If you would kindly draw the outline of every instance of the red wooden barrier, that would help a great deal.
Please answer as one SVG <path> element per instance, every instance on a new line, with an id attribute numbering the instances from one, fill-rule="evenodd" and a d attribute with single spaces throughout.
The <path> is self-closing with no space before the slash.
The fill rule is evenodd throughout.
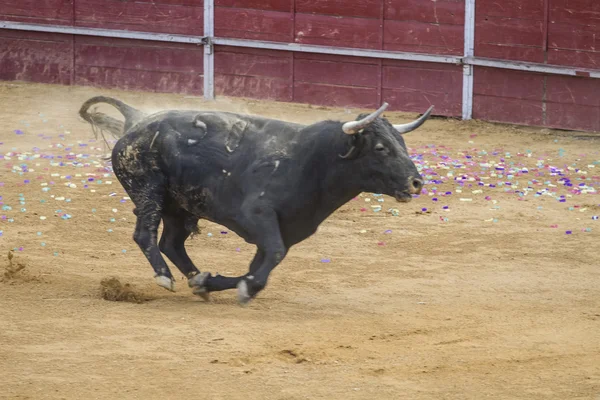
<path id="1" fill-rule="evenodd" d="M 121 39 L 0 30 L 0 79 L 14 79 L 52 83 L 89 85 L 103 87 L 115 87 L 133 90 L 144 90 L 201 94 L 203 90 L 203 48 L 193 45 Z M 0 5 L 0 19 L 17 21 L 114 29 L 125 29 L 142 31 L 197 35 L 203 36 L 203 0 L 145 0 L 140 1 L 104 0 L 4 0 Z"/>
<path id="2" fill-rule="evenodd" d="M 222 46 L 215 46 L 215 87 L 218 94 L 337 106 L 374 108 L 387 100 L 395 110 L 422 111 L 434 103 L 438 115 L 461 116 L 463 74 L 461 66 L 453 65 Z M 464 49 L 465 0 L 215 0 L 215 36 L 291 43 L 462 56 Z M 0 30 L 0 79 L 15 79 L 66 84 L 80 84 L 131 89 L 201 94 L 203 87 L 203 48 L 197 45 Z M 475 57 L 554 64 L 580 68 L 600 69 L 600 2 L 592 0 L 476 0 Z M 600 80 L 583 77 L 571 77 L 475 66 L 474 79 L 473 116 L 486 120 L 572 129 L 600 130 Z M 0 4 L 0 20 L 59 25 L 194 35 L 203 36 L 203 0 L 2 0 Z"/>
<path id="3" fill-rule="evenodd" d="M 74 0 L 75 25 L 80 26 L 100 28 L 133 30 L 142 31 L 203 36 L 203 0 L 139 0 L 133 1 L 111 0 Z"/>
<path id="4" fill-rule="evenodd" d="M 35 23 L 61 25 L 73 25 L 73 0 L 3 0 L 0 4 L 0 15 L 2 20 Z"/>
<path id="5" fill-rule="evenodd" d="M 215 56 L 215 84 L 217 94 L 265 98 L 284 101 L 340 106 L 373 108 L 388 100 L 393 108 L 421 112 L 435 102 L 438 115 L 461 115 L 462 71 L 461 67 L 424 63 L 389 61 L 357 57 L 259 50 L 217 46 Z M 362 0 L 353 2 L 351 7 L 344 0 L 272 0 L 265 2 L 253 0 L 215 0 L 215 36 L 220 37 L 242 38 L 318 45 L 462 55 L 464 11 L 464 2 L 455 0 L 442 0 L 425 4 L 419 0 Z"/>
<path id="6" fill-rule="evenodd" d="M 73 56 L 72 37 L 65 35 L 33 32 L 11 31 L 0 31 L 0 80 L 14 80 L 31 81 L 58 84 L 72 84 L 72 60 Z"/>
<path id="7" fill-rule="evenodd" d="M 178 92 L 198 94 L 202 94 L 203 48 L 194 45 L 174 44 L 133 40 L 86 37 L 76 37 L 74 50 L 75 58 L 75 84 L 83 85 L 117 87 L 129 90 L 149 90 L 159 92 Z"/>
<path id="8" fill-rule="evenodd" d="M 600 68 L 600 6 L 600 2 L 588 0 L 508 0 L 500 2 L 493 0 L 477 0 L 475 56 L 535 62 L 586 68 Z M 600 80 L 581 77 L 570 77 L 477 67 L 474 73 L 474 117 L 494 121 L 572 129 L 593 130 L 600 131 Z"/>

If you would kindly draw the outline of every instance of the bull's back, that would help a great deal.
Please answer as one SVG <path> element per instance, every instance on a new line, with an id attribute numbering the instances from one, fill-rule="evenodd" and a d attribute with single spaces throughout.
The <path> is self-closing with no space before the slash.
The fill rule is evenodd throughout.
<path id="1" fill-rule="evenodd" d="M 288 149 L 294 141 L 301 126 L 280 121 L 228 113 L 185 111 L 168 111 L 152 115 L 139 122 L 124 136 L 118 141 L 113 151 L 113 167 L 118 178 L 127 176 L 162 179 L 172 192 L 180 198 L 198 196 L 198 193 L 210 193 L 213 197 L 220 197 L 223 202 L 228 203 L 243 196 L 241 189 L 250 187 L 242 181 L 247 176 L 246 171 L 266 163 L 268 165 L 281 157 L 286 157 Z M 237 204 L 228 204 L 234 208 Z"/>

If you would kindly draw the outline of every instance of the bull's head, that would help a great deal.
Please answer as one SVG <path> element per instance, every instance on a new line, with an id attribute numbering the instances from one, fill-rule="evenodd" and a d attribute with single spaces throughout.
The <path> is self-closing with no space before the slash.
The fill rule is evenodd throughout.
<path id="1" fill-rule="evenodd" d="M 342 127 L 343 132 L 352 137 L 351 147 L 348 152 L 340 157 L 357 164 L 357 169 L 364 191 L 387 194 L 395 197 L 398 202 L 409 202 L 412 198 L 411 194 L 419 194 L 423 186 L 423 180 L 409 156 L 402 134 L 415 130 L 427 120 L 433 108 L 433 105 L 418 119 L 410 123 L 399 125 L 392 125 L 384 118 L 379 118 L 388 106 L 385 102 L 382 107 L 370 115 L 360 115 L 358 120 L 344 123 Z"/>

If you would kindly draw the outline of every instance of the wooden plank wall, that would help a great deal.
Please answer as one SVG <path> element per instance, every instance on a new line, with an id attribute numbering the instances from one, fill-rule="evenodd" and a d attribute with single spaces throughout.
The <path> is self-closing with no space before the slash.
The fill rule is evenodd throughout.
<path id="1" fill-rule="evenodd" d="M 573 67 L 600 69 L 600 2 L 592 0 L 508 0 L 501 2 L 494 0 L 476 0 L 476 37 L 475 56 L 562 65 Z M 583 77 L 571 77 L 479 67 L 474 70 L 474 118 L 494 121 L 556 128 L 600 131 L 600 80 Z"/>
<path id="2" fill-rule="evenodd" d="M 73 0 L 74 4 L 75 25 L 88 27 L 112 29 L 119 29 L 190 35 L 203 35 L 203 0 L 138 0 L 134 1 L 114 0 Z"/>
<path id="3" fill-rule="evenodd" d="M 0 3 L 0 16 L 2 20 L 31 23 L 61 25 L 73 25 L 73 0 L 2 0 Z"/>
<path id="4" fill-rule="evenodd" d="M 215 74 L 217 94 L 336 106 L 375 108 L 385 101 L 389 102 L 392 108 L 408 111 L 423 111 L 435 102 L 437 114 L 456 116 L 461 115 L 462 71 L 461 67 L 427 63 L 394 61 L 365 58 L 236 48 L 217 46 L 215 53 Z M 215 36 L 222 37 L 252 39 L 331 46 L 455 55 L 462 54 L 464 11 L 464 0 L 423 1 L 419 0 L 355 0 L 350 8 L 346 0 L 215 0 Z"/>
<path id="5" fill-rule="evenodd" d="M 202 94 L 203 88 L 203 48 L 196 45 L 43 33 L 0 30 L 0 80 L 22 80 L 49 83 L 88 85 L 100 87 L 115 87 L 128 90 L 140 90 Z M 138 0 L 134 1 L 112 0 L 1 0 L 0 5 L 0 19 L 14 21 L 112 29 L 117 29 L 192 35 L 203 35 L 203 0 Z"/>
<path id="6" fill-rule="evenodd" d="M 461 66 L 217 46 L 215 50 L 216 94 L 336 106 L 374 108 L 387 100 L 392 109 L 421 112 L 434 103 L 438 115 L 461 116 L 462 72 Z M 459 55 L 463 54 L 464 0 L 264 0 L 215 0 L 215 35 L 221 37 L 434 54 Z M 129 89 L 202 94 L 203 52 L 200 46 L 93 37 L 0 30 L 0 78 L 66 84 L 78 84 Z M 600 69 L 600 0 L 477 0 L 475 56 Z M 571 129 L 600 130 L 600 80 L 582 77 L 569 77 L 478 67 L 474 70 L 474 118 L 494 121 Z M 194 35 L 203 35 L 203 0 L 0 0 L 0 19 L 23 22 Z"/>
<path id="7" fill-rule="evenodd" d="M 496 58 L 540 63 L 545 61 L 545 4 L 545 0 L 476 0 L 476 33 L 475 52 L 476 56 L 491 58 Z"/>
<path id="8" fill-rule="evenodd" d="M 16 31 L 0 31 L 0 80 L 15 80 L 39 82 L 58 84 L 72 84 L 72 70 L 73 48 L 72 38 L 66 35 Z"/>
<path id="9" fill-rule="evenodd" d="M 547 57 L 548 63 L 586 68 L 600 69 L 600 2 L 593 0 L 549 0 L 549 7 L 548 52 Z M 567 77 L 554 76 L 548 77 L 546 94 L 547 102 L 547 126 L 563 128 L 574 128 L 595 131 L 600 131 L 600 79 L 592 79 L 581 77 Z"/>

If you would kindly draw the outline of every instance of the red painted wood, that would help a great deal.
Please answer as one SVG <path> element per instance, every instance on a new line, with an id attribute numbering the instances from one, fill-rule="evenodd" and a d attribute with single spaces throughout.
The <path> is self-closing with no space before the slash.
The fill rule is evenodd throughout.
<path id="1" fill-rule="evenodd" d="M 600 81 L 597 79 L 588 79 L 581 77 L 568 77 L 552 75 L 548 75 L 547 80 L 547 102 L 581 105 L 595 107 L 600 107 Z"/>
<path id="2" fill-rule="evenodd" d="M 203 0 L 135 0 L 135 2 L 140 3 L 145 3 L 159 5 L 174 6 L 172 5 L 179 6 L 186 6 L 199 7 L 203 8 Z M 133 0 L 117 0 L 120 1 L 127 1 L 131 2 Z M 82 0 L 73 0 L 76 2 Z"/>
<path id="3" fill-rule="evenodd" d="M 203 8 L 203 0 L 133 0 L 134 2 L 139 3 L 144 3 L 157 5 L 176 6 L 186 6 L 199 7 Z M 132 2 L 132 0 L 117 0 L 123 2 L 128 2 L 126 1 Z M 82 0 L 73 0 L 76 2 Z"/>
<path id="4" fill-rule="evenodd" d="M 276 57 L 289 57 L 291 52 L 277 50 L 263 49 L 244 47 L 226 46 L 222 45 L 218 45 L 215 47 L 217 50 L 217 52 L 224 52 L 245 54 L 252 55 L 256 55 Z"/>
<path id="5" fill-rule="evenodd" d="M 458 89 L 462 87 L 462 75 L 457 71 L 442 71 L 434 69 L 426 69 L 406 68 L 391 66 L 383 66 L 383 88 L 400 89 L 407 91 L 425 91 L 429 93 L 439 92 L 440 93 L 451 93 L 455 95 L 457 100 L 460 98 Z"/>
<path id="6" fill-rule="evenodd" d="M 542 126 L 543 124 L 543 103 L 540 101 L 500 97 L 480 95 L 474 95 L 473 106 L 473 118 L 497 122 L 512 123 L 516 124 Z"/>
<path id="7" fill-rule="evenodd" d="M 542 47 L 543 43 L 543 25 L 542 20 L 537 21 L 506 18 L 487 17 L 476 22 L 476 41 L 484 43 L 491 43 L 507 45 L 531 46 Z"/>
<path id="8" fill-rule="evenodd" d="M 475 55 L 479 57 L 494 58 L 508 60 L 514 60 L 530 62 L 544 63 L 545 57 L 544 51 L 542 47 L 530 47 L 510 46 L 498 44 L 485 44 L 479 43 L 475 45 Z"/>
<path id="9" fill-rule="evenodd" d="M 571 104 L 549 103 L 547 106 L 547 126 L 555 128 L 590 131 L 600 131 L 600 107 L 594 106 L 586 106 Z"/>
<path id="10" fill-rule="evenodd" d="M 338 86 L 300 82 L 294 84 L 294 102 L 331 106 L 344 107 L 378 108 L 378 94 L 376 88 L 371 88 L 344 86 Z"/>
<path id="11" fill-rule="evenodd" d="M 550 0 L 543 0 L 543 4 L 544 8 L 543 11 L 544 13 L 542 21 L 543 23 L 543 31 L 542 35 L 543 41 L 542 48 L 545 54 L 548 50 L 548 36 L 549 26 Z"/>
<path id="12" fill-rule="evenodd" d="M 446 24 L 463 25 L 464 21 L 465 11 L 464 0 L 440 0 L 434 1 L 412 0 L 385 0 L 385 20 L 394 20 L 424 22 L 436 24 Z"/>
<path id="13" fill-rule="evenodd" d="M 296 60 L 305 60 L 326 61 L 339 63 L 362 64 L 368 64 L 375 65 L 379 64 L 378 59 L 371 58 L 350 56 L 336 55 L 320 54 L 316 53 L 304 53 L 298 52 L 295 56 Z"/>
<path id="14" fill-rule="evenodd" d="M 303 14 L 296 14 L 295 40 L 297 43 L 323 45 L 343 47 L 378 49 L 380 45 L 380 24 L 379 20 L 347 17 L 345 18 L 338 18 L 330 16 Z"/>
<path id="15" fill-rule="evenodd" d="M 476 19 L 485 18 L 486 16 L 499 17 L 506 17 L 519 19 L 536 20 L 543 20 L 545 15 L 544 10 L 544 0 L 504 0 L 500 1 L 496 0 L 476 0 Z"/>
<path id="16" fill-rule="evenodd" d="M 83 66 L 76 66 L 76 73 L 75 84 L 80 85 L 99 87 L 117 88 L 125 90 L 135 90 L 157 92 L 193 94 L 201 95 L 203 91 L 203 81 L 202 76 L 196 76 L 189 74 L 156 71 L 134 70 L 118 68 L 92 67 L 81 65 Z"/>
<path id="17" fill-rule="evenodd" d="M 595 79 L 588 79 L 580 77 L 568 77 L 553 75 L 545 75 L 527 72 L 477 67 L 474 73 L 474 118 L 500 122 L 542 126 L 565 129 L 600 130 L 600 98 L 597 94 L 600 90 L 600 83 Z M 546 112 L 543 111 L 544 100 L 546 104 Z"/>
<path id="18" fill-rule="evenodd" d="M 433 103 L 437 115 L 461 115 L 462 71 L 460 66 L 264 50 L 216 46 L 216 94 L 347 107 L 376 108 L 383 99 L 395 110 L 422 112 Z M 216 0 L 216 36 L 350 47 L 455 55 L 463 54 L 464 0 L 274 0 Z M 74 72 L 75 83 L 127 89 L 201 94 L 203 47 L 187 45 L 60 35 L 3 31 L 0 35 L 0 79 L 20 79 L 56 83 L 70 83 Z M 539 62 L 600 69 L 600 2 L 595 0 L 478 0 L 476 9 L 477 27 L 476 56 Z M 564 77 L 477 67 L 474 76 L 474 117 L 496 121 L 571 129 L 600 130 L 600 81 L 581 77 Z M 70 0 L 0 0 L 0 19 L 71 25 L 74 17 L 78 26 L 198 35 L 203 35 L 203 0 L 75 0 L 75 16 Z"/>
<path id="19" fill-rule="evenodd" d="M 398 21 L 386 20 L 384 24 L 384 50 L 403 51 L 425 53 L 455 55 L 462 55 L 464 52 L 464 28 L 459 25 L 450 25 L 444 24 L 436 25 L 413 21 Z"/>
<path id="20" fill-rule="evenodd" d="M 544 90 L 544 75 L 520 71 L 505 70 L 493 68 L 477 67 L 474 73 L 474 94 L 505 98 L 512 98 L 542 101 Z"/>
<path id="21" fill-rule="evenodd" d="M 69 84 L 71 80 L 72 62 L 72 35 L 48 34 L 44 33 L 4 30 L 0 30 L 0 80 L 17 80 L 61 84 Z"/>
<path id="22" fill-rule="evenodd" d="M 364 18 L 379 19 L 384 0 L 353 0 L 350 5 L 348 0 L 295 0 L 296 8 L 296 12 L 301 13 L 320 14 L 327 15 L 353 17 Z"/>
<path id="23" fill-rule="evenodd" d="M 203 6 L 200 1 L 198 6 L 190 6 L 189 0 L 164 0 L 154 3 L 150 1 L 142 2 L 136 2 L 116 0 L 75 0 L 75 11 L 76 25 L 81 26 L 112 29 L 118 29 L 153 32 L 194 35 L 203 35 Z"/>
<path id="24" fill-rule="evenodd" d="M 419 90 L 415 91 L 409 91 L 398 89 L 389 89 L 383 88 L 383 99 L 390 104 L 390 110 L 394 110 L 410 112 L 417 112 L 421 113 L 426 111 L 431 105 L 435 106 L 435 115 L 454 116 L 460 116 L 462 108 L 459 98 L 462 96 L 457 96 L 455 92 L 451 93 L 431 92 Z"/>
<path id="25" fill-rule="evenodd" d="M 379 81 L 379 65 L 375 64 L 361 64 L 344 62 L 326 61 L 321 61 L 302 59 L 296 59 L 294 64 L 295 82 L 316 83 L 347 86 L 377 88 Z"/>
<path id="26" fill-rule="evenodd" d="M 292 53 L 281 51 L 245 48 L 238 48 L 226 46 L 215 46 L 215 93 L 221 95 L 285 101 L 292 101 Z"/>
<path id="27" fill-rule="evenodd" d="M 0 3 L 0 19 L 4 20 L 17 21 L 32 23 L 68 25 L 72 24 L 73 19 L 72 4 L 73 0 L 2 0 Z"/>
<path id="28" fill-rule="evenodd" d="M 115 87 L 127 90 L 139 90 L 159 92 L 167 92 L 201 94 L 203 85 L 203 48 L 193 45 L 106 38 L 83 37 L 75 37 L 75 83 L 100 87 Z"/>
<path id="29" fill-rule="evenodd" d="M 153 42 L 105 38 L 95 38 L 82 36 L 76 38 L 75 51 L 75 63 L 79 66 L 114 68 L 120 68 L 143 71 L 168 72 L 176 72 L 186 74 L 203 74 L 203 48 L 193 45 L 158 42 Z"/>
<path id="30" fill-rule="evenodd" d="M 437 64 L 418 62 L 390 60 L 383 60 L 382 95 L 383 100 L 390 103 L 391 109 L 407 111 L 422 112 L 431 105 L 435 105 L 435 115 L 460 116 L 462 107 L 462 67 L 448 64 Z"/>
<path id="31" fill-rule="evenodd" d="M 382 95 L 383 95 L 382 86 L 383 75 L 382 71 L 383 67 L 383 61 L 381 58 L 378 62 L 378 83 L 377 88 L 378 104 L 384 103 Z M 380 11 L 379 19 L 381 32 L 382 32 L 380 39 L 379 45 L 378 49 L 383 50 L 384 48 L 384 44 L 383 31 L 385 20 L 385 1 L 384 1 Z"/>
<path id="32" fill-rule="evenodd" d="M 549 47 L 554 48 L 577 50 L 592 51 L 600 52 L 600 25 L 596 26 L 585 26 L 562 23 L 552 23 L 549 28 Z"/>
<path id="33" fill-rule="evenodd" d="M 462 67 L 458 65 L 448 64 L 429 63 L 425 62 L 416 61 L 394 60 L 386 59 L 382 61 L 384 66 L 389 66 L 403 68 L 410 68 L 422 70 L 433 70 L 443 72 L 453 72 L 462 75 Z"/>
<path id="34" fill-rule="evenodd" d="M 570 50 L 551 49 L 548 51 L 548 63 L 552 64 L 583 68 L 600 69 L 600 52 L 593 52 Z"/>
<path id="35" fill-rule="evenodd" d="M 258 9 L 263 10 L 274 11 L 289 12 L 293 4 L 293 0 L 215 0 L 215 7 L 243 8 L 244 9 Z"/>
<path id="36" fill-rule="evenodd" d="M 591 25 L 600 26 L 600 2 L 593 0 L 551 0 L 550 7 L 550 19 L 555 22 L 582 25 Z"/>
<path id="37" fill-rule="evenodd" d="M 292 13 L 288 12 L 280 12 L 217 7 L 215 9 L 215 35 L 221 37 L 290 42 L 293 34 Z"/>
<path id="38" fill-rule="evenodd" d="M 292 102 L 292 92 L 290 80 L 267 77 L 255 76 L 223 75 L 225 74 L 215 73 L 215 91 L 217 95 L 221 95 L 237 97 L 243 97 L 272 100 Z"/>
<path id="39" fill-rule="evenodd" d="M 544 30 L 544 25 L 543 21 L 524 20 L 505 18 L 487 17 L 477 21 L 476 27 L 475 55 L 481 57 L 496 58 L 525 61 L 534 62 L 544 62 L 544 50 L 545 40 L 543 36 Z"/>
<path id="40" fill-rule="evenodd" d="M 225 75 L 252 76 L 260 76 L 283 79 L 290 79 L 291 59 L 290 54 L 286 54 L 278 51 L 276 55 L 254 54 L 247 52 L 241 53 L 236 51 L 227 51 L 220 48 L 215 54 L 215 71 L 220 74 Z"/>

